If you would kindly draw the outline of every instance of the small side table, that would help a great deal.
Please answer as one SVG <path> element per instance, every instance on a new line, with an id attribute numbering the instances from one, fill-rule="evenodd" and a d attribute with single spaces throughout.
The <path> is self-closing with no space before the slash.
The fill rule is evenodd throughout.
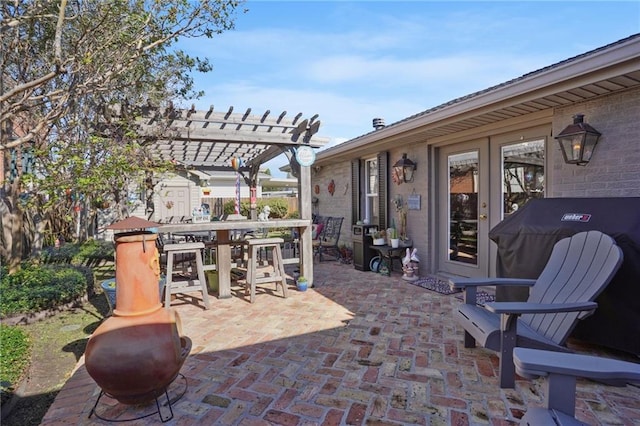
<path id="1" fill-rule="evenodd" d="M 376 270 L 372 269 L 375 272 L 381 272 L 381 267 L 386 266 L 389 273 L 393 271 L 393 260 L 402 260 L 402 256 L 406 251 L 406 249 L 412 249 L 412 241 L 400 241 L 399 247 L 395 248 L 388 245 L 370 245 L 369 247 L 373 250 L 377 251 L 379 256 L 380 260 L 377 264 Z"/>

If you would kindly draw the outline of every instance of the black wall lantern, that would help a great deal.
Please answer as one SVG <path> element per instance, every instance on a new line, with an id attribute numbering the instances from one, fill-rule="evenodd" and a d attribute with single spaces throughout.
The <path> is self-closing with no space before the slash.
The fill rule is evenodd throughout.
<path id="1" fill-rule="evenodd" d="M 407 154 L 404 153 L 401 159 L 396 162 L 393 167 L 395 176 L 398 181 L 398 184 L 404 182 L 409 182 L 413 181 L 413 175 L 416 168 L 416 163 L 407 158 Z"/>
<path id="2" fill-rule="evenodd" d="M 573 123 L 565 128 L 556 138 L 559 143 L 565 163 L 569 164 L 586 165 L 590 160 L 601 133 L 588 124 L 583 122 L 584 114 L 578 114 L 573 117 Z"/>

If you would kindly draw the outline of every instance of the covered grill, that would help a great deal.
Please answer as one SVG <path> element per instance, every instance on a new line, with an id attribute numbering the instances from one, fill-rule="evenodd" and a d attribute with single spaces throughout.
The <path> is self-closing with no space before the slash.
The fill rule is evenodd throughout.
<path id="1" fill-rule="evenodd" d="M 572 336 L 584 341 L 635 354 L 640 356 L 640 197 L 623 198 L 558 198 L 532 199 L 519 210 L 505 219 L 491 230 L 489 236 L 498 246 L 497 277 L 526 278 L 537 278 L 546 264 L 554 244 L 561 239 L 583 231 L 598 230 L 612 236 L 623 251 L 624 259 L 622 266 L 607 287 L 596 300 L 598 307 L 595 313 L 581 322 L 573 332 Z M 501 300 L 521 300 L 523 295 L 513 288 L 497 295 Z"/>

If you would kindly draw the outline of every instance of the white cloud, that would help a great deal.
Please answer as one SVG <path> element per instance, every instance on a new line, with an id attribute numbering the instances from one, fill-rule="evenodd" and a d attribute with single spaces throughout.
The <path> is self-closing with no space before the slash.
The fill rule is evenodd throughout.
<path id="1" fill-rule="evenodd" d="M 226 32 L 210 40 L 183 40 L 180 46 L 194 55 L 209 57 L 213 63 L 214 72 L 195 76 L 197 88 L 206 91 L 206 97 L 194 103 L 201 109 L 214 105 L 217 110 L 225 110 L 232 105 L 237 112 L 249 108 L 258 115 L 269 109 L 274 115 L 287 110 L 289 117 L 301 112 L 308 117 L 318 113 L 322 122 L 319 135 L 330 138 L 331 145 L 360 136 L 373 130 L 371 119 L 380 117 L 390 124 L 454 99 L 495 85 L 638 32 L 639 6 L 633 2 L 616 3 L 615 8 L 604 2 L 589 2 L 589 7 L 580 9 L 581 21 L 567 21 L 566 16 L 576 13 L 576 2 L 363 2 L 248 2 L 249 14 L 238 16 L 237 30 Z M 589 22 L 597 23 L 598 32 L 589 30 Z"/>

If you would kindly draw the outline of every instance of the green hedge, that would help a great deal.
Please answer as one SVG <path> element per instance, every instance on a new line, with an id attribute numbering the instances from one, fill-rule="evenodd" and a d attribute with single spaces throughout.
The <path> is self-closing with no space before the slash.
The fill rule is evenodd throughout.
<path id="1" fill-rule="evenodd" d="M 69 263 L 75 265 L 93 265 L 100 260 L 112 261 L 114 258 L 114 244 L 110 241 L 89 240 L 81 244 L 73 243 L 64 243 L 60 248 L 49 247 L 44 250 L 42 256 L 42 260 L 46 263 Z"/>
<path id="2" fill-rule="evenodd" d="M 88 240 L 81 245 L 77 255 L 73 258 L 72 263 L 77 264 L 86 264 L 86 259 L 101 258 L 114 260 L 114 244 L 112 241 L 94 240 Z"/>
<path id="3" fill-rule="evenodd" d="M 288 210 L 288 203 L 284 200 L 276 198 L 267 198 L 258 200 L 257 205 L 257 210 L 259 214 L 263 210 L 264 206 L 269 205 L 270 209 L 270 218 L 272 219 L 283 218 L 287 216 Z M 225 202 L 223 209 L 225 214 L 233 214 L 235 211 L 235 200 Z M 250 217 L 250 202 L 241 202 L 240 209 L 240 214 L 247 217 Z"/>
<path id="4" fill-rule="evenodd" d="M 52 264 L 44 265 L 24 264 L 21 270 L 9 276 L 6 269 L 2 269 L 2 279 L 0 279 L 0 314 L 2 318 L 19 314 L 33 313 L 57 307 L 82 297 L 93 285 L 92 271 L 88 268 L 66 265 Z"/>
<path id="5" fill-rule="evenodd" d="M 1 400 L 3 403 L 8 399 L 23 376 L 29 365 L 31 348 L 32 345 L 28 335 L 24 330 L 18 327 L 0 324 L 0 355 L 0 388 Z"/>

